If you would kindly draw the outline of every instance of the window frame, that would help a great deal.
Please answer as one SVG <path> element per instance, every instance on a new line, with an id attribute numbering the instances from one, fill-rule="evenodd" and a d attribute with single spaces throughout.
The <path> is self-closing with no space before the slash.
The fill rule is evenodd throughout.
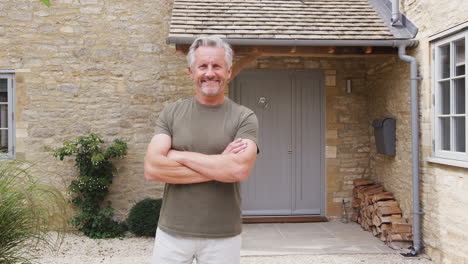
<path id="1" fill-rule="evenodd" d="M 432 109 L 433 116 L 432 120 L 433 142 L 433 156 L 436 158 L 468 162 L 468 90 L 467 92 L 468 85 L 467 70 L 466 66 L 468 61 L 468 29 L 464 28 L 462 31 L 451 34 L 444 37 L 440 37 L 432 43 L 432 83 L 431 83 L 433 94 Z M 439 118 L 442 114 L 442 97 L 440 93 L 439 84 L 442 81 L 449 81 L 450 94 L 449 99 L 450 110 L 448 115 L 442 115 L 450 118 L 450 151 L 442 149 L 441 125 L 439 122 Z M 455 144 L 455 125 L 453 120 L 455 116 L 463 116 L 465 119 L 465 152 L 458 152 L 454 150 Z M 464 78 L 465 100 L 465 105 L 464 114 L 455 114 L 455 80 L 462 79 Z M 464 38 L 465 49 L 464 54 L 465 71 L 463 75 L 455 76 L 455 66 L 456 62 L 455 53 L 455 42 Z M 442 71 L 441 66 L 441 62 L 440 47 L 447 45 L 447 43 L 450 47 L 450 52 L 449 56 L 450 64 L 450 73 L 448 78 L 443 78 L 440 76 Z"/>
<path id="2" fill-rule="evenodd" d="M 7 104 L 8 108 L 8 153 L 0 153 L 0 160 L 5 159 L 14 159 L 16 156 L 16 136 L 15 129 L 16 125 L 15 118 L 16 100 L 15 91 L 15 77 L 14 73 L 10 73 L 9 71 L 3 72 L 5 71 L 0 71 L 0 79 L 7 79 L 7 86 L 8 100 Z"/>

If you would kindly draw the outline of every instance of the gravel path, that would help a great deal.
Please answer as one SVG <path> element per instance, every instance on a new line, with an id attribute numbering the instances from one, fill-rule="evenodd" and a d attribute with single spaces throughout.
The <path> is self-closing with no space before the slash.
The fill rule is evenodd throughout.
<path id="1" fill-rule="evenodd" d="M 38 263 L 43 264 L 133 264 L 148 264 L 152 253 L 154 239 L 128 236 L 123 239 L 107 239 L 93 240 L 81 235 L 73 234 L 67 234 L 61 247 L 58 251 L 52 252 L 41 249 L 36 249 L 39 256 Z M 399 263 L 406 264 L 435 264 L 423 257 L 415 258 L 404 258 L 396 254 L 334 254 L 332 255 L 299 255 L 277 256 L 243 256 L 241 260 L 242 264 L 323 264 L 343 264 L 347 263 L 354 264 L 370 263 L 389 264 Z"/>

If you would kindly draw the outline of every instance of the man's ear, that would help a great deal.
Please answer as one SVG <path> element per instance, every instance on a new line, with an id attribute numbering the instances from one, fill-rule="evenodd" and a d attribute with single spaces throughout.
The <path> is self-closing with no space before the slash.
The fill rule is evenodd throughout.
<path id="1" fill-rule="evenodd" d="M 231 81 L 232 71 L 233 67 L 231 66 L 228 70 L 227 74 L 227 78 L 226 79 L 230 81 Z"/>
<path id="2" fill-rule="evenodd" d="M 194 79 L 194 74 L 190 66 L 188 68 L 188 72 L 191 78 Z"/>

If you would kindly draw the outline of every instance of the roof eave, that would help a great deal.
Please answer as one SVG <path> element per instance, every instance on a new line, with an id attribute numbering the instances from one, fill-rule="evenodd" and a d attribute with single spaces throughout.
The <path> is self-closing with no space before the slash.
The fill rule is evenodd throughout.
<path id="1" fill-rule="evenodd" d="M 322 40 L 312 39 L 308 40 L 300 39 L 240 39 L 226 38 L 225 41 L 232 45 L 244 45 L 277 46 L 370 46 L 393 47 L 398 47 L 402 45 L 409 47 L 415 47 L 419 41 L 411 39 L 402 39 L 380 40 Z M 168 44 L 191 44 L 197 37 L 181 37 L 171 36 L 165 39 Z"/>

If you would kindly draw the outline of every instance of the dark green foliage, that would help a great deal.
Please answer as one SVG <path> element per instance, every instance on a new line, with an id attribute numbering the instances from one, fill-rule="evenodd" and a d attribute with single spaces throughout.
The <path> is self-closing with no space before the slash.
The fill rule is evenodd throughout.
<path id="1" fill-rule="evenodd" d="M 68 190 L 74 194 L 71 202 L 79 211 L 79 215 L 75 217 L 71 220 L 71 224 L 76 227 L 86 235 L 92 238 L 108 238 L 121 236 L 125 230 L 125 226 L 112 219 L 114 214 L 109 201 L 105 207 L 101 206 L 104 199 L 109 191 L 109 186 L 111 185 L 115 168 L 109 159 L 124 157 L 127 153 L 127 144 L 119 139 L 114 140 L 113 144 L 104 149 L 102 145 L 104 142 L 101 136 L 96 134 L 89 134 L 91 135 L 78 137 L 75 141 L 64 143 L 63 147 L 59 148 L 54 151 L 54 156 L 62 160 L 67 156 L 75 156 L 75 165 L 79 170 L 79 177 L 70 183 Z"/>
<path id="2" fill-rule="evenodd" d="M 154 199 L 148 198 L 139 202 L 132 207 L 128 216 L 127 223 L 129 231 L 138 236 L 145 236 L 154 237 L 156 232 L 162 201 L 161 199 Z"/>
<path id="3" fill-rule="evenodd" d="M 50 0 L 39 0 L 42 2 L 48 7 L 50 7 L 51 3 L 50 5 Z"/>

